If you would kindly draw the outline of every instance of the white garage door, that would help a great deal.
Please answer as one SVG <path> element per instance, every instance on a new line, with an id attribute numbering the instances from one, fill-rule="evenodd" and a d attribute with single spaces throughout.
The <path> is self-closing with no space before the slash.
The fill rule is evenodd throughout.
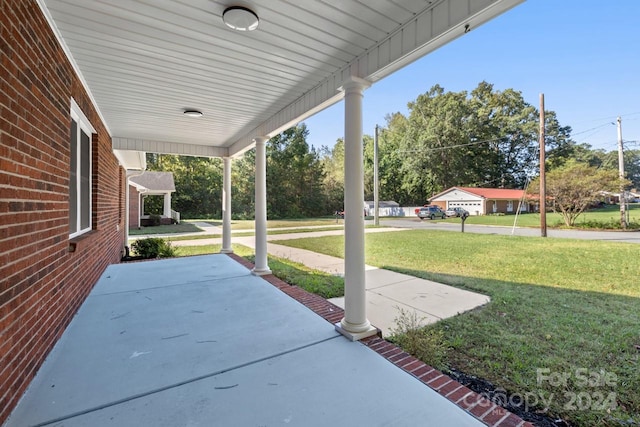
<path id="1" fill-rule="evenodd" d="M 468 201 L 463 200 L 459 201 L 449 201 L 446 208 L 461 207 L 468 211 L 472 215 L 478 215 L 482 213 L 482 203 L 479 201 Z"/>

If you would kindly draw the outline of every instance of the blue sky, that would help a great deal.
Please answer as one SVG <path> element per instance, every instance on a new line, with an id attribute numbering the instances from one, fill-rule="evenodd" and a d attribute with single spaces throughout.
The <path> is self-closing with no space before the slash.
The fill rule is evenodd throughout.
<path id="1" fill-rule="evenodd" d="M 395 112 L 407 113 L 406 104 L 438 83 L 447 91 L 472 90 L 482 80 L 493 84 L 496 90 L 514 89 L 522 92 L 524 100 L 538 108 L 540 92 L 545 94 L 545 109 L 555 111 L 562 126 L 572 126 L 574 139 L 608 151 L 617 149 L 616 117 L 621 115 L 623 139 L 627 148 L 640 149 L 640 0 L 527 0 L 522 4 L 377 83 L 365 91 L 363 109 L 364 134 L 373 135 L 375 124 L 386 125 L 385 115 Z M 340 102 L 305 121 L 310 132 L 308 142 L 315 147 L 332 146 L 344 133 L 344 103 Z"/>

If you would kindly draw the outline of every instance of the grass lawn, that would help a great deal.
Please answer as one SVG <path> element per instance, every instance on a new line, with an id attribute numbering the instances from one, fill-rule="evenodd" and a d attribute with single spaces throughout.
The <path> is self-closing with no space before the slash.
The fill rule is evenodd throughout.
<path id="1" fill-rule="evenodd" d="M 270 256 L 268 259 L 268 264 L 274 275 L 289 284 L 298 286 L 308 291 L 319 295 L 327 299 L 342 296 L 344 295 L 344 278 L 310 269 L 303 265 L 288 260 Z M 221 245 L 207 245 L 203 246 L 192 246 L 176 247 L 177 256 L 187 256 L 217 253 L 221 250 Z M 232 244 L 234 253 L 254 263 L 254 250 L 242 245 Z"/>
<path id="2" fill-rule="evenodd" d="M 601 223 L 604 225 L 619 225 L 620 219 L 619 205 L 613 205 L 588 211 L 580 215 L 576 221 L 576 228 L 591 228 L 594 223 Z M 506 226 L 512 227 L 516 218 L 514 214 L 508 215 L 497 215 L 469 216 L 465 223 L 468 224 L 491 225 Z M 522 227 L 540 227 L 540 214 L 536 213 L 525 213 L 518 215 L 516 225 Z M 640 227 L 640 204 L 629 204 L 629 216 L 631 225 L 634 229 Z M 557 213 L 547 212 L 547 223 L 548 227 L 565 227 L 561 214 Z M 449 218 L 443 221 L 460 223 L 460 218 Z"/>
<path id="3" fill-rule="evenodd" d="M 486 379 L 518 396 L 527 396 L 527 402 L 575 425 L 625 425 L 621 419 L 640 423 L 640 286 L 638 278 L 638 257 L 640 247 L 633 244 L 456 233 L 421 230 L 366 235 L 366 263 L 486 294 L 491 297 L 491 303 L 480 309 L 445 320 L 428 328 L 442 332 L 449 350 L 444 361 L 436 367 L 446 371 L 451 368 Z M 278 243 L 343 257 L 343 236 L 282 241 Z"/>
<path id="4" fill-rule="evenodd" d="M 170 237 L 166 240 L 172 241 L 176 241 L 199 240 L 215 238 L 220 238 L 223 236 L 220 234 L 206 234 L 208 235 L 186 236 L 180 236 Z M 279 230 L 267 231 L 267 235 L 271 235 L 286 234 L 294 232 L 297 233 L 303 233 L 310 232 L 319 231 L 318 229 L 310 228 L 301 228 L 303 229 L 289 230 Z M 255 234 L 253 230 L 245 232 L 233 233 L 232 236 L 252 236 Z M 341 226 L 333 227 L 329 226 L 327 227 L 323 227 L 321 231 L 341 230 L 345 227 Z"/>
<path id="5" fill-rule="evenodd" d="M 147 227 L 141 227 L 140 229 L 132 228 L 129 229 L 129 235 L 132 236 L 141 235 L 162 234 L 185 233 L 199 232 L 203 232 L 203 230 L 191 223 L 187 222 L 182 222 L 179 224 L 163 225 Z"/>
<path id="6" fill-rule="evenodd" d="M 327 217 L 323 218 L 290 219 L 280 220 L 267 220 L 267 228 L 299 227 L 319 226 L 323 225 L 325 226 L 336 225 L 336 221 L 335 217 Z M 232 229 L 239 230 L 253 230 L 255 227 L 255 220 L 232 220 Z M 205 222 L 217 226 L 222 226 L 222 220 L 204 220 L 186 220 L 190 222 Z M 338 223 L 343 224 L 343 220 L 341 218 Z"/>

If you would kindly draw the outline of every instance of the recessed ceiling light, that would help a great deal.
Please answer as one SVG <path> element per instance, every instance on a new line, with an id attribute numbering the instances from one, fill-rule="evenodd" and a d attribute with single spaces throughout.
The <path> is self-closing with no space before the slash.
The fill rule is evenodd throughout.
<path id="1" fill-rule="evenodd" d="M 259 17 L 251 10 L 241 6 L 232 6 L 224 10 L 223 15 L 223 22 L 230 28 L 239 31 L 253 31 L 259 26 Z"/>
<path id="2" fill-rule="evenodd" d="M 204 114 L 200 111 L 196 110 L 185 110 L 183 114 L 190 117 L 202 117 L 203 115 Z"/>

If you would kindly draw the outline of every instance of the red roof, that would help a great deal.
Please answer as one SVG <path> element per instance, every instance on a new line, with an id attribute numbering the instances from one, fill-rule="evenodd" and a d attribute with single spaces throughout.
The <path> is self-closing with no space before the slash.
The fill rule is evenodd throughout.
<path id="1" fill-rule="evenodd" d="M 432 200 L 444 194 L 456 189 L 482 197 L 486 199 L 500 199 L 513 200 L 522 199 L 525 190 L 515 189 L 484 188 L 462 187 L 453 187 L 435 196 Z"/>

